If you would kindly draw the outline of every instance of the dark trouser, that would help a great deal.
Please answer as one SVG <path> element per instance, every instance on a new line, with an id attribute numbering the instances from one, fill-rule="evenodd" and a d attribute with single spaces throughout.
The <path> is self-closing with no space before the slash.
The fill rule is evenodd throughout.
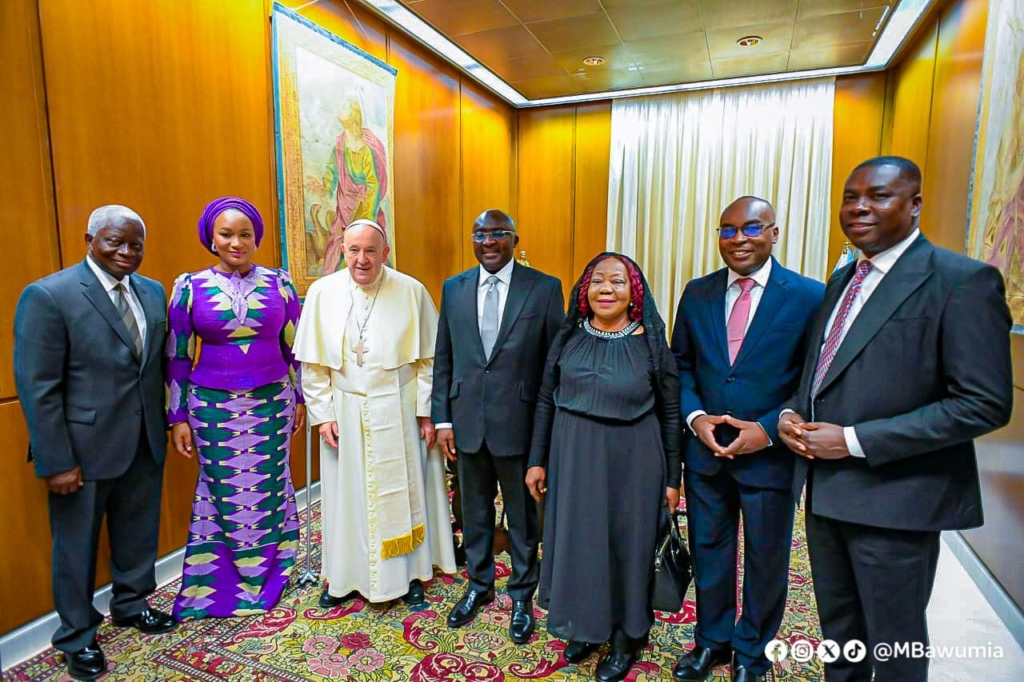
<path id="1" fill-rule="evenodd" d="M 765 647 L 775 636 L 783 618 L 788 587 L 788 577 L 795 503 L 789 490 L 752 488 L 738 483 L 724 470 L 713 476 L 705 476 L 687 469 L 683 472 L 687 507 L 689 540 L 695 568 L 697 619 L 695 643 L 711 649 L 733 648 L 739 663 L 755 673 L 763 673 L 771 666 L 765 654 Z M 742 511 L 744 534 L 744 571 L 742 616 L 736 621 L 736 605 L 738 527 Z"/>
<path id="2" fill-rule="evenodd" d="M 841 649 L 852 638 L 866 645 L 866 658 L 854 664 L 841 655 L 836 662 L 824 665 L 827 682 L 870 681 L 874 670 L 875 679 L 887 682 L 926 682 L 928 675 L 928 659 L 898 656 L 882 662 L 874 657 L 874 645 L 881 643 L 928 646 L 928 636 L 925 612 L 934 583 L 939 553 L 939 532 L 886 529 L 840 521 L 816 515 L 809 511 L 805 519 L 816 600 L 824 637 L 836 641 Z"/>
<path id="3" fill-rule="evenodd" d="M 508 591 L 514 601 L 531 599 L 536 589 L 539 577 L 538 551 L 539 535 L 537 507 L 525 484 L 527 461 L 525 456 L 493 457 L 485 442 L 477 453 L 458 452 L 458 472 L 460 483 L 463 518 L 463 536 L 471 587 L 475 590 L 484 591 L 493 588 L 495 576 L 493 549 L 495 521 L 495 495 L 500 481 L 503 504 L 508 522 L 512 573 L 508 583 Z"/>
<path id="4" fill-rule="evenodd" d="M 103 519 L 106 513 L 111 552 L 112 592 L 109 609 L 113 618 L 123 619 L 139 613 L 147 607 L 146 597 L 155 590 L 155 563 L 158 547 L 162 470 L 145 443 L 145 429 L 133 462 L 125 473 L 115 479 L 85 482 L 77 492 L 67 495 L 49 494 L 49 508 L 53 547 L 53 595 L 60 626 L 51 639 L 55 648 L 68 652 L 77 651 L 93 642 L 103 616 L 92 605 L 96 576 L 97 548 Z"/>

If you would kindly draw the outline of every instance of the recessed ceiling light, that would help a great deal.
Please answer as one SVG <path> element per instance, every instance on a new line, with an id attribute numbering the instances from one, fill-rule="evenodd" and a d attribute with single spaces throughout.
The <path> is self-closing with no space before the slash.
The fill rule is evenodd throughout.
<path id="1" fill-rule="evenodd" d="M 583 59 L 583 63 L 588 66 L 599 66 L 605 63 L 606 61 L 603 57 L 597 56 L 591 56 Z"/>
<path id="2" fill-rule="evenodd" d="M 758 45 L 762 42 L 762 38 L 759 36 L 748 36 L 738 39 L 736 43 L 742 47 L 754 47 Z"/>

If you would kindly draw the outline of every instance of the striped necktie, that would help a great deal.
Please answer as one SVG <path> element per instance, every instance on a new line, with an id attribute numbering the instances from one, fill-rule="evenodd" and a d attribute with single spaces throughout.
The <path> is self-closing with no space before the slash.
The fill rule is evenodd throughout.
<path id="1" fill-rule="evenodd" d="M 115 294 L 114 298 L 117 311 L 121 319 L 128 331 L 133 343 L 133 348 L 137 357 L 141 359 L 143 350 L 143 343 L 139 327 L 135 317 L 128 302 L 127 295 L 127 290 L 123 282 L 118 282 L 114 289 Z"/>

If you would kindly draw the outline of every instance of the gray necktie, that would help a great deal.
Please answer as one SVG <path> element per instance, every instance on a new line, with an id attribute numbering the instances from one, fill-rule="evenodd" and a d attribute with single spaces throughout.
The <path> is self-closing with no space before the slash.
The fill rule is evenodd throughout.
<path id="1" fill-rule="evenodd" d="M 143 344 L 138 324 L 127 300 L 127 292 L 123 282 L 119 282 L 114 289 L 115 296 L 114 297 L 115 306 L 122 321 L 127 329 L 132 340 L 136 356 L 141 358 L 143 349 Z"/>
<path id="2" fill-rule="evenodd" d="M 485 282 L 488 286 L 485 295 L 481 328 L 481 338 L 486 359 L 490 357 L 498 335 L 499 317 L 498 313 L 499 297 L 497 285 L 500 280 L 494 275 L 488 277 Z"/>

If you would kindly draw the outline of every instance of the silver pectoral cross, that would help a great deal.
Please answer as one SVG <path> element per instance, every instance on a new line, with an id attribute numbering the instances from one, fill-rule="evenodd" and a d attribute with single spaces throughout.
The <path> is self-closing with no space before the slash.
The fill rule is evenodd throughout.
<path id="1" fill-rule="evenodd" d="M 353 347 L 352 350 L 357 356 L 357 366 L 362 367 L 364 363 L 364 354 L 368 352 L 369 348 L 365 346 L 364 342 L 362 338 L 360 338 L 359 344 Z"/>

